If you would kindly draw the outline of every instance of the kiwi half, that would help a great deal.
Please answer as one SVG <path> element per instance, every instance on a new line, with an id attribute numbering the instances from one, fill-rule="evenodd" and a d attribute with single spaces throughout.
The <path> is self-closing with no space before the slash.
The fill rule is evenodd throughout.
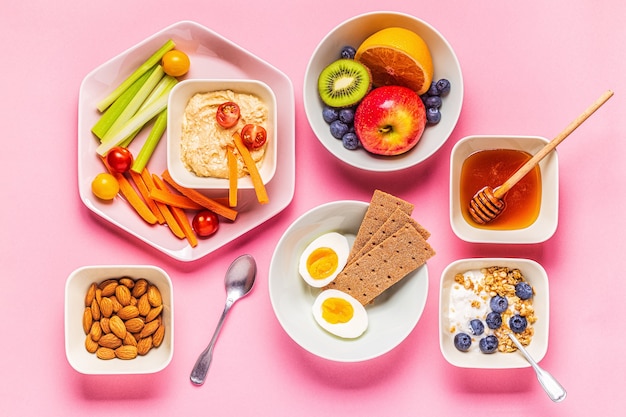
<path id="1" fill-rule="evenodd" d="M 352 106 L 358 103 L 370 90 L 372 85 L 371 76 L 369 69 L 359 62 L 351 59 L 340 59 L 333 62 L 322 70 L 318 79 L 318 88 L 320 97 L 325 104 L 332 107 L 340 108 Z"/>

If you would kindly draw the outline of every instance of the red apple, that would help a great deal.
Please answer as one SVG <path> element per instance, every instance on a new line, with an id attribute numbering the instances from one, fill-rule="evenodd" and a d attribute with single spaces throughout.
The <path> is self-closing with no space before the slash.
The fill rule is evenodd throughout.
<path id="1" fill-rule="evenodd" d="M 417 144 L 423 133 L 426 123 L 426 113 L 424 104 L 416 92 L 406 87 L 391 85 L 376 88 L 366 95 L 356 109 L 354 120 L 355 131 L 364 148 L 371 153 L 381 155 L 397 155 L 407 152 Z"/>

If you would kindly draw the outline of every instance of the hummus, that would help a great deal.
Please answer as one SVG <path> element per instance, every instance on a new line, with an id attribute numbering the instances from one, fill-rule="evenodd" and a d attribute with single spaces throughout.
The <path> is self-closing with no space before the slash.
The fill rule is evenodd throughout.
<path id="1" fill-rule="evenodd" d="M 228 90 L 194 94 L 185 108 L 182 125 L 181 140 L 181 159 L 185 167 L 191 172 L 200 177 L 228 178 L 227 146 L 235 146 L 232 137 L 235 132 L 239 132 L 247 124 L 258 124 L 267 129 L 268 108 L 258 97 L 250 94 L 238 93 Z M 216 120 L 217 107 L 228 100 L 237 103 L 240 108 L 241 116 L 236 125 L 228 129 L 221 127 Z M 249 151 L 257 166 L 261 167 L 267 146 L 267 142 L 261 148 Z M 242 159 L 238 156 L 238 178 L 248 174 Z M 238 154 L 235 147 L 234 152 Z"/>

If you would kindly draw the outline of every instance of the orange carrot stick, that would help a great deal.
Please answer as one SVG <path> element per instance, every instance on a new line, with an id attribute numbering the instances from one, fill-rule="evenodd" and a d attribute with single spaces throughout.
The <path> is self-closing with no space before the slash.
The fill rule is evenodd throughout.
<path id="1" fill-rule="evenodd" d="M 196 190 L 184 187 L 176 183 L 172 178 L 167 170 L 165 170 L 162 175 L 163 180 L 165 181 L 182 194 L 204 207 L 232 221 L 236 219 L 238 212 L 235 210 L 216 202 L 216 201 L 205 196 Z"/>
<path id="2" fill-rule="evenodd" d="M 147 223 L 152 224 L 157 223 L 157 219 L 140 196 L 135 190 L 129 181 L 121 174 L 113 172 L 112 173 L 118 181 L 120 186 L 120 191 L 129 203 L 135 210 Z"/>
<path id="3" fill-rule="evenodd" d="M 238 176 L 238 165 L 236 157 L 233 150 L 231 146 L 227 146 L 227 156 L 229 176 L 229 198 L 228 203 L 230 207 L 237 207 Z"/>
<path id="4" fill-rule="evenodd" d="M 148 188 L 140 174 L 139 174 L 131 170 L 129 172 L 132 179 L 144 200 L 146 204 L 150 209 L 156 217 L 159 224 L 165 224 L 165 219 L 152 198 L 150 197 Z"/>
<path id="5" fill-rule="evenodd" d="M 233 135 L 234 142 L 239 152 L 242 157 L 247 168 L 253 184 L 257 198 L 260 204 L 267 204 L 269 200 L 266 189 L 256 165 L 248 149 L 243 142 L 239 133 L 235 132 Z"/>
<path id="6" fill-rule="evenodd" d="M 155 188 L 151 191 L 149 193 L 150 198 L 170 206 L 181 208 L 183 209 L 198 210 L 204 208 L 187 197 L 182 195 L 175 194 L 168 191 Z"/>
<path id="7" fill-rule="evenodd" d="M 186 214 L 183 209 L 177 207 L 171 206 L 170 208 L 172 215 L 180 227 L 184 235 L 187 239 L 192 247 L 196 247 L 198 243 L 197 237 L 194 232 L 188 219 Z M 163 190 L 167 190 L 167 187 L 163 180 L 157 176 L 153 175 L 154 185 L 155 183 L 155 189 Z"/>

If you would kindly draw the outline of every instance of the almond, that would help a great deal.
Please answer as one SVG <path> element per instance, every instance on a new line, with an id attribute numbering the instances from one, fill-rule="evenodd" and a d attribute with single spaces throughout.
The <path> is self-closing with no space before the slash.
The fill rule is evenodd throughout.
<path id="1" fill-rule="evenodd" d="M 102 297 L 102 290 L 100 288 L 96 288 L 95 297 L 95 299 L 99 305 L 100 302 Z"/>
<path id="2" fill-rule="evenodd" d="M 104 335 L 99 339 L 98 343 L 101 347 L 105 347 L 109 348 L 114 349 L 122 345 L 122 340 L 114 334 L 113 333 L 109 333 Z"/>
<path id="3" fill-rule="evenodd" d="M 148 282 L 144 279 L 140 279 L 135 282 L 135 285 L 132 290 L 132 295 L 137 298 L 139 298 L 144 294 L 146 293 L 148 286 Z"/>
<path id="4" fill-rule="evenodd" d="M 92 316 L 93 320 L 100 320 L 101 316 L 101 312 L 99 306 L 99 301 L 96 299 L 95 298 L 92 302 L 91 307 Z"/>
<path id="5" fill-rule="evenodd" d="M 159 306 L 154 308 L 152 308 L 146 317 L 145 321 L 148 322 L 150 322 L 157 318 L 161 313 L 163 308 L 163 304 Z"/>
<path id="6" fill-rule="evenodd" d="M 140 339 L 145 338 L 153 334 L 158 328 L 160 324 L 158 320 L 153 320 L 153 321 L 146 323 L 140 333 Z"/>
<path id="7" fill-rule="evenodd" d="M 85 305 L 86 307 L 90 307 L 93 300 L 94 300 L 97 286 L 95 282 L 90 285 L 90 286 L 87 291 L 85 298 Z"/>
<path id="8" fill-rule="evenodd" d="M 113 296 L 107 297 L 111 300 L 113 308 L 113 313 L 117 313 L 123 306 L 120 304 L 115 295 L 111 295 Z"/>
<path id="9" fill-rule="evenodd" d="M 136 358 L 138 353 L 137 348 L 136 346 L 128 345 L 123 345 L 116 349 L 115 350 L 115 356 L 120 359 L 124 360 L 128 360 Z"/>
<path id="10" fill-rule="evenodd" d="M 160 325 L 157 329 L 152 336 L 152 343 L 154 347 L 159 347 L 163 341 L 165 332 L 165 328 L 164 324 L 160 324 Z"/>
<path id="11" fill-rule="evenodd" d="M 144 326 L 144 322 L 142 318 L 138 317 L 127 320 L 125 323 L 126 328 L 128 332 L 134 333 L 138 333 L 142 330 Z"/>
<path id="12" fill-rule="evenodd" d="M 131 293 L 128 287 L 127 287 L 123 285 L 118 285 L 115 290 L 115 294 L 116 298 L 118 301 L 122 306 L 126 306 L 130 305 L 131 301 Z"/>
<path id="13" fill-rule="evenodd" d="M 113 359 L 116 357 L 115 352 L 113 349 L 104 347 L 100 347 L 95 351 L 96 355 L 99 359 L 108 360 Z"/>
<path id="14" fill-rule="evenodd" d="M 93 322 L 89 334 L 92 340 L 96 342 L 99 340 L 103 333 L 99 322 Z"/>
<path id="15" fill-rule="evenodd" d="M 86 350 L 90 353 L 95 353 L 99 347 L 98 343 L 92 339 L 90 335 L 88 335 L 85 340 L 85 346 Z"/>
<path id="16" fill-rule="evenodd" d="M 112 333 L 118 337 L 118 338 L 123 340 L 126 336 L 127 330 L 124 323 L 120 317 L 116 315 L 115 315 L 110 318 L 109 325 L 110 328 Z"/>
<path id="17" fill-rule="evenodd" d="M 139 316 L 139 312 L 137 307 L 136 306 L 128 305 L 119 310 L 117 314 L 122 320 L 128 320 L 136 317 Z"/>
<path id="18" fill-rule="evenodd" d="M 149 285 L 147 292 L 148 296 L 148 300 L 151 306 L 153 307 L 157 307 L 162 304 L 162 299 L 161 294 L 157 287 L 153 285 Z"/>
<path id="19" fill-rule="evenodd" d="M 141 339 L 137 342 L 137 350 L 139 355 L 146 355 L 152 347 L 153 344 L 151 335 L 149 337 Z"/>
<path id="20" fill-rule="evenodd" d="M 124 277 L 119 279 L 119 283 L 125 286 L 130 289 L 134 288 L 135 282 L 132 278 L 126 277 Z"/>
<path id="21" fill-rule="evenodd" d="M 109 318 L 103 318 L 99 321 L 102 331 L 106 334 L 111 333 L 110 327 L 109 324 Z"/>
<path id="22" fill-rule="evenodd" d="M 85 333 L 85 334 L 89 334 L 93 322 L 93 318 L 92 311 L 90 307 L 86 307 L 84 310 L 83 319 L 82 318 L 83 329 Z"/>
<path id="23" fill-rule="evenodd" d="M 124 346 L 125 345 L 128 345 L 137 346 L 137 341 L 131 332 L 127 331 L 126 336 L 123 341 Z"/>
<path id="24" fill-rule="evenodd" d="M 113 313 L 113 304 L 112 300 L 108 297 L 102 297 L 99 304 L 101 315 L 104 317 L 110 317 Z"/>
<path id="25" fill-rule="evenodd" d="M 137 306 L 140 314 L 140 315 L 145 316 L 150 312 L 151 308 L 151 306 L 148 300 L 148 294 L 144 294 L 139 298 Z"/>
<path id="26" fill-rule="evenodd" d="M 108 279 L 110 280 L 103 281 L 99 286 L 99 287 L 102 291 L 102 296 L 106 296 L 106 297 L 110 296 L 114 294 L 117 287 L 119 285 L 117 280 L 113 279 Z"/>

